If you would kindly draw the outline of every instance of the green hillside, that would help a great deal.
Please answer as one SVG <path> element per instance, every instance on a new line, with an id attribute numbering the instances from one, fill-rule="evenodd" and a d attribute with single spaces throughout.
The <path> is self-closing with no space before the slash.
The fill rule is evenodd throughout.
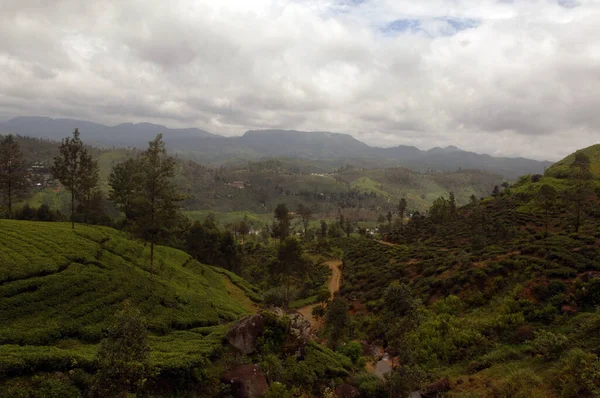
<path id="1" fill-rule="evenodd" d="M 336 244 L 344 250 L 342 295 L 350 300 L 361 330 L 354 338 L 364 338 L 387 345 L 405 367 L 422 370 L 433 379 L 448 379 L 446 397 L 511 397 L 515 396 L 554 397 L 598 396 L 600 392 L 600 312 L 600 203 L 598 190 L 586 190 L 582 205 L 576 206 L 573 193 L 578 185 L 566 174 L 559 174 L 570 157 L 551 168 L 545 176 L 525 176 L 513 186 L 492 197 L 458 208 L 454 214 L 447 209 L 435 211 L 436 217 L 418 216 L 386 238 L 389 243 L 361 238 L 339 240 Z M 392 309 L 386 299 L 386 289 L 396 283 L 404 284 L 407 293 L 398 302 L 407 307 L 404 315 L 413 323 L 400 323 L 396 330 L 383 321 Z M 558 193 L 545 211 L 535 195 L 543 184 L 553 185 Z M 596 172 L 600 160 L 599 145 L 585 150 Z M 576 231 L 575 214 L 580 208 L 580 228 Z M 590 185 L 599 187 L 596 177 Z"/>
<path id="2" fill-rule="evenodd" d="M 545 176 L 559 178 L 565 178 L 571 175 L 569 168 L 572 164 L 575 158 L 575 152 L 550 167 L 545 171 Z M 591 161 L 590 167 L 591 171 L 596 177 L 600 177 L 600 144 L 598 144 L 576 151 L 586 155 Z"/>
<path id="3" fill-rule="evenodd" d="M 40 371 L 63 370 L 76 366 L 93 367 L 93 359 L 107 323 L 126 299 L 134 304 L 146 318 L 151 335 L 152 361 L 164 370 L 191 369 L 219 349 L 228 323 L 255 309 L 250 297 L 259 297 L 251 287 L 233 274 L 199 263 L 183 252 L 165 247 L 158 247 L 154 275 L 149 274 L 149 246 L 129 239 L 125 234 L 109 228 L 78 225 L 74 231 L 65 223 L 46 223 L 0 220 L 0 311 L 2 318 L 0 325 L 0 377 Z"/>

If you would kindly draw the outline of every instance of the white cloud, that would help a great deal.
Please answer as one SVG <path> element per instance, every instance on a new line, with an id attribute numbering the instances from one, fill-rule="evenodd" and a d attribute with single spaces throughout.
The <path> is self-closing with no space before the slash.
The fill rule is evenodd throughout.
<path id="1" fill-rule="evenodd" d="M 88 1 L 62 0 L 43 2 L 35 0 L 3 1 L 0 12 L 0 117 L 39 115 L 86 118 L 99 122 L 152 121 L 174 126 L 195 126 L 223 134 L 238 134 L 247 129 L 275 127 L 349 132 L 373 145 L 415 145 L 423 148 L 452 144 L 478 152 L 556 159 L 575 149 L 600 141 L 600 47 L 596 39 L 600 34 L 600 2 L 596 0 L 562 1 L 542 0 L 484 1 L 334 0 L 181 0 L 169 2 L 133 0 Z"/>

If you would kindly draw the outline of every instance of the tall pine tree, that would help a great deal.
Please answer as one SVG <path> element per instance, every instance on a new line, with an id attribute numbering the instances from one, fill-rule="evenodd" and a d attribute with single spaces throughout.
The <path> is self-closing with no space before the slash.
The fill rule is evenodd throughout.
<path id="1" fill-rule="evenodd" d="M 97 164 L 88 153 L 80 137 L 79 129 L 75 129 L 72 138 L 68 137 L 62 140 L 59 150 L 59 156 L 55 157 L 51 172 L 71 194 L 71 215 L 72 227 L 74 230 L 75 220 L 75 205 L 76 201 L 80 201 L 85 207 L 85 199 L 91 199 L 98 183 L 98 168 Z"/>
<path id="2" fill-rule="evenodd" d="M 168 238 L 179 224 L 181 219 L 178 204 L 180 197 L 172 180 L 175 174 L 176 162 L 174 158 L 168 155 L 162 134 L 158 134 L 155 139 L 149 142 L 149 146 L 138 158 L 127 161 L 114 167 L 109 180 L 109 184 L 111 188 L 110 197 L 119 209 L 124 212 L 127 220 L 138 234 L 150 243 L 150 274 L 154 274 L 155 250 L 155 245 Z"/>
<path id="3" fill-rule="evenodd" d="M 27 173 L 22 153 L 18 143 L 11 134 L 0 140 L 0 192 L 4 197 L 7 208 L 7 212 L 8 218 L 12 218 L 12 209 L 13 201 L 26 191 Z"/>

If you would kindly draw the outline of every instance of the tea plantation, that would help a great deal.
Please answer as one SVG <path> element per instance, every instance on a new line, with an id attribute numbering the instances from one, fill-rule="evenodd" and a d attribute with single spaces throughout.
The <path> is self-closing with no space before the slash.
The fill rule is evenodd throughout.
<path id="1" fill-rule="evenodd" d="M 235 275 L 199 263 L 182 251 L 158 246 L 155 267 L 151 275 L 149 267 L 149 246 L 130 239 L 124 233 L 105 227 L 77 225 L 75 231 L 66 223 L 46 223 L 0 220 L 0 378 L 31 374 L 40 371 L 66 370 L 74 368 L 93 370 L 95 354 L 108 322 L 124 301 L 128 300 L 138 308 L 146 319 L 150 333 L 151 361 L 163 372 L 177 372 L 192 369 L 220 350 L 228 323 L 255 309 L 250 297 L 257 298 L 257 292 Z"/>

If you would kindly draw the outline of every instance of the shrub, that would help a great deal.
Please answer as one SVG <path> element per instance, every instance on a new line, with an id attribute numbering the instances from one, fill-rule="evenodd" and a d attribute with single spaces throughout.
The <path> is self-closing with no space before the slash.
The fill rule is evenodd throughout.
<path id="1" fill-rule="evenodd" d="M 553 372 L 553 386 L 561 396 L 567 397 L 600 396 L 600 362 L 595 354 L 588 353 L 578 348 L 568 352 L 561 360 Z"/>
<path id="2" fill-rule="evenodd" d="M 353 384 L 358 388 L 361 393 L 361 396 L 365 397 L 374 398 L 382 398 L 386 397 L 386 393 L 385 389 L 384 384 L 380 378 L 374 375 L 366 373 L 359 373 L 354 377 Z"/>
<path id="3" fill-rule="evenodd" d="M 264 398 L 292 398 L 292 393 L 288 390 L 284 384 L 278 382 L 274 382 L 269 386 L 265 393 Z"/>
<path id="4" fill-rule="evenodd" d="M 568 341 L 567 337 L 561 334 L 557 334 L 544 330 L 542 330 L 537 333 L 535 338 L 532 343 L 535 353 L 542 355 L 546 360 L 556 359 L 565 348 L 567 345 Z"/>
<path id="5" fill-rule="evenodd" d="M 353 341 L 349 343 L 340 348 L 341 353 L 348 357 L 355 365 L 361 357 L 362 351 L 363 351 L 362 346 L 359 342 Z"/>
<path id="6" fill-rule="evenodd" d="M 531 369 L 520 369 L 519 370 L 513 371 L 511 375 L 493 388 L 493 396 L 499 398 L 544 398 L 547 396 L 540 389 L 542 382 L 541 378 L 535 374 Z"/>

